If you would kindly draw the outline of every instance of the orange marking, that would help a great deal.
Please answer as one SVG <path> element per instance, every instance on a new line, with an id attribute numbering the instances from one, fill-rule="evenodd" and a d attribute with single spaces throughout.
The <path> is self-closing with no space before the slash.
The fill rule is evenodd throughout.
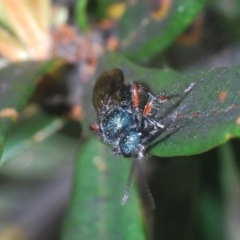
<path id="1" fill-rule="evenodd" d="M 149 101 L 145 106 L 143 113 L 143 117 L 144 116 L 150 115 L 148 114 L 150 113 L 153 106 L 153 101 Z"/>
<path id="2" fill-rule="evenodd" d="M 91 124 L 93 125 L 90 125 L 90 129 L 93 131 L 98 132 L 99 130 L 99 125 L 95 124 Z"/>
<path id="3" fill-rule="evenodd" d="M 115 37 L 111 37 L 107 40 L 106 45 L 106 46 L 108 50 L 117 51 L 119 49 L 120 45 L 120 44 L 119 40 Z"/>
<path id="4" fill-rule="evenodd" d="M 163 102 L 169 99 L 169 97 L 165 95 L 161 95 L 163 96 L 159 96 L 158 99 L 159 101 Z"/>
<path id="5" fill-rule="evenodd" d="M 197 111 L 192 114 L 192 118 L 197 118 L 201 116 L 202 115 L 201 112 Z"/>
<path id="6" fill-rule="evenodd" d="M 223 91 L 219 93 L 219 99 L 220 103 L 223 103 L 226 98 L 227 94 L 227 91 Z"/>
<path id="7" fill-rule="evenodd" d="M 184 114 L 178 113 L 177 112 L 177 117 L 175 118 L 179 118 L 178 119 L 184 116 L 182 115 Z"/>
<path id="8" fill-rule="evenodd" d="M 148 2 L 151 13 L 152 18 L 154 18 L 156 20 L 160 20 L 167 16 L 167 15 L 169 12 L 171 5 L 172 1 L 170 0 L 148 0 Z"/>
<path id="9" fill-rule="evenodd" d="M 76 121 L 81 120 L 83 116 L 83 110 L 81 105 L 79 104 L 75 104 L 77 105 L 74 105 L 70 111 L 70 112 L 69 114 L 72 119 Z"/>
<path id="10" fill-rule="evenodd" d="M 134 83 L 133 86 L 133 104 L 134 108 L 138 108 L 139 104 L 139 88 L 138 84 Z"/>
<path id="11" fill-rule="evenodd" d="M 202 14 L 200 14 L 195 20 L 185 31 L 177 40 L 177 42 L 181 45 L 194 45 L 199 43 L 202 38 L 203 34 L 203 30 L 204 18 Z"/>

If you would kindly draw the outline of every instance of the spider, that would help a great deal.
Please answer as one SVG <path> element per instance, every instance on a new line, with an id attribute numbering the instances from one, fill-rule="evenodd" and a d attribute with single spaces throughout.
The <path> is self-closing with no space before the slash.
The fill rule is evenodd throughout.
<path id="1" fill-rule="evenodd" d="M 102 73 L 98 78 L 95 84 L 92 99 L 97 115 L 98 123 L 90 125 L 90 129 L 94 132 L 98 134 L 102 142 L 106 143 L 112 146 L 114 154 L 117 154 L 132 158 L 132 163 L 126 188 L 121 204 L 123 205 L 128 198 L 135 166 L 137 165 L 140 171 L 141 171 L 140 165 L 138 163 L 146 156 L 147 150 L 151 147 L 153 142 L 163 133 L 169 130 L 177 116 L 177 112 L 171 113 L 174 109 L 174 108 L 169 109 L 165 114 L 159 114 L 160 105 L 165 102 L 177 97 L 183 97 L 191 90 L 194 85 L 194 82 L 180 94 L 168 96 L 164 93 L 157 95 L 153 95 L 146 86 L 136 82 L 128 84 L 124 84 L 124 77 L 123 72 L 119 69 L 113 69 L 113 70 Z M 150 196 L 151 203 L 154 207 L 154 202 L 151 193 L 146 184 L 145 185 Z M 177 104 L 173 102 L 172 103 L 174 107 Z"/>

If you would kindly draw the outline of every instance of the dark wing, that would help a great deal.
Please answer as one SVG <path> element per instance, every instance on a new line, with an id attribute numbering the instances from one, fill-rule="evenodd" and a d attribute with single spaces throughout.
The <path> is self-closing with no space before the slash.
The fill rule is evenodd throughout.
<path id="1" fill-rule="evenodd" d="M 95 84 L 93 94 L 92 101 L 95 108 L 97 112 L 100 112 L 103 108 L 105 106 L 117 105 L 118 104 L 122 101 L 124 100 L 124 88 L 125 90 L 124 81 L 124 76 L 122 70 L 116 68 L 110 71 L 106 71 L 101 74 L 98 78 Z"/>

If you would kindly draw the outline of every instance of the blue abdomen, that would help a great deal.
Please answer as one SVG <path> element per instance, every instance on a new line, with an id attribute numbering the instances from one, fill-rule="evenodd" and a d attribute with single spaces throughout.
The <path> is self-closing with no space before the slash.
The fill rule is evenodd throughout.
<path id="1" fill-rule="evenodd" d="M 134 130 L 129 130 L 131 131 L 126 131 L 124 135 L 122 137 L 119 143 L 119 146 L 122 154 L 126 157 L 132 156 L 132 153 L 138 151 L 138 145 L 140 144 L 141 140 L 141 134 L 138 132 Z"/>
<path id="2" fill-rule="evenodd" d="M 102 124 L 102 132 L 104 133 L 105 137 L 105 141 L 110 142 L 108 143 L 113 143 L 118 140 L 119 137 L 122 132 L 126 129 L 134 124 L 134 120 L 132 114 L 120 107 L 119 107 L 112 110 L 106 115 Z"/>

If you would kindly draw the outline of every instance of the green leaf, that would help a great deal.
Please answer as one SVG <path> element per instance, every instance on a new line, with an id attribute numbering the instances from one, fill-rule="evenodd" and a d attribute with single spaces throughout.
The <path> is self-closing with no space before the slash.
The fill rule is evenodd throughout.
<path id="1" fill-rule="evenodd" d="M 194 0 L 158 1 L 152 0 L 150 1 L 137 1 L 133 4 L 129 4 L 125 13 L 119 23 L 119 37 L 121 41 L 121 49 L 126 56 L 135 61 L 145 61 L 159 53 L 168 47 L 193 21 L 205 5 L 206 0 Z M 152 17 L 158 13 L 159 11 L 159 17 Z"/>
<path id="2" fill-rule="evenodd" d="M 218 239 L 223 240 L 225 235 L 226 231 L 225 225 L 226 221 L 224 209 L 223 193 L 221 187 L 220 177 L 219 174 L 221 170 L 221 163 L 218 154 L 218 147 L 207 152 L 197 156 L 198 161 L 201 163 L 201 172 L 199 186 L 199 191 L 196 197 L 196 224 L 195 226 L 198 230 L 197 234 L 201 236 L 201 239 Z"/>
<path id="3" fill-rule="evenodd" d="M 240 100 L 239 96 L 240 90 L 240 67 L 218 68 L 209 70 L 205 70 L 188 75 L 180 74 L 172 71 L 166 70 L 148 69 L 137 66 L 119 55 L 112 53 L 108 53 L 102 58 L 97 75 L 106 70 L 110 70 L 119 66 L 124 72 L 126 82 L 136 81 L 143 82 L 149 86 L 153 93 L 158 94 L 165 90 L 170 94 L 176 94 L 187 88 L 191 83 L 195 83 L 195 85 L 190 93 L 184 98 L 180 104 L 174 111 L 177 111 L 179 118 L 174 122 L 174 126 L 178 126 L 176 131 L 152 148 L 150 153 L 154 155 L 167 157 L 179 155 L 188 155 L 197 154 L 206 151 L 223 143 L 234 137 L 240 137 Z M 85 97 L 86 111 L 86 117 L 84 123 L 86 129 L 90 119 L 97 119 L 94 115 L 95 112 L 93 108 L 88 108 L 91 104 L 91 93 L 86 91 L 87 96 Z"/>
<path id="4" fill-rule="evenodd" d="M 86 0 L 77 0 L 76 7 L 76 19 L 79 27 L 82 31 L 86 31 L 88 27 L 87 12 L 86 14 L 87 9 L 87 5 L 88 1 Z"/>
<path id="5" fill-rule="evenodd" d="M 126 82 L 136 81 L 145 83 L 152 89 L 154 94 L 159 94 L 165 90 L 169 95 L 181 92 L 194 82 L 195 86 L 192 90 L 171 113 L 177 111 L 179 116 L 173 124 L 179 127 L 166 138 L 150 150 L 150 154 L 167 157 L 181 155 L 188 155 L 197 154 L 208 150 L 226 141 L 232 137 L 238 137 L 240 133 L 239 119 L 240 113 L 240 100 L 238 96 L 240 91 L 240 83 L 239 79 L 240 73 L 239 67 L 223 68 L 219 68 L 201 71 L 190 75 L 180 74 L 176 72 L 168 70 L 148 69 L 141 67 L 131 62 L 125 58 L 115 53 L 106 53 L 101 59 L 97 73 L 93 80 L 86 89 L 83 104 L 84 114 L 83 129 L 87 130 L 90 123 L 96 122 L 96 114 L 92 104 L 92 94 L 93 86 L 97 78 L 103 71 L 110 70 L 117 67 L 123 70 Z M 129 226 L 126 222 L 127 218 L 129 223 L 135 220 L 129 220 L 130 216 L 139 221 L 134 223 L 134 230 L 128 232 L 141 234 L 142 230 L 139 230 L 141 216 L 137 208 L 135 192 L 131 190 L 130 199 L 122 208 L 119 203 L 125 187 L 129 166 L 125 168 L 122 164 L 126 164 L 127 160 L 109 154 L 110 148 L 101 143 L 94 140 L 90 140 L 81 147 L 78 158 L 73 189 L 73 193 L 68 214 L 66 220 L 64 229 L 62 239 L 76 239 L 80 238 L 103 239 L 111 239 L 118 234 L 125 234 L 123 229 Z M 208 208 L 213 202 L 203 199 L 200 204 L 203 209 Z M 124 221 L 123 228 L 117 231 L 115 227 L 123 225 L 114 221 Z M 218 217 L 221 213 L 216 206 L 214 216 Z M 139 239 L 140 237 L 130 235 L 130 239 Z M 129 239 L 125 235 L 121 235 L 120 239 Z M 125 217 L 125 209 L 129 206 L 128 213 Z M 129 212 L 135 208 L 134 213 Z M 121 210 L 117 210 L 119 206 Z"/>
<path id="6" fill-rule="evenodd" d="M 13 128 L 8 137 L 6 142 L 0 163 L 1 166 L 9 160 L 13 159 L 19 155 L 23 151 L 27 149 L 31 146 L 44 140 L 51 135 L 57 131 L 63 126 L 64 122 L 62 119 L 51 116 L 38 111 L 33 114 L 27 115 L 29 114 L 25 114 L 25 116 L 20 116 L 22 117 L 16 124 Z"/>
<path id="7" fill-rule="evenodd" d="M 0 70 L 0 116 L 0 154 L 1 156 L 6 139 L 10 129 L 13 125 L 21 110 L 34 89 L 34 83 L 38 75 L 45 71 L 47 67 L 48 67 L 46 63 L 40 62 L 24 62 L 20 63 L 14 64 Z"/>
<path id="8" fill-rule="evenodd" d="M 227 5 L 229 4 L 225 4 L 224 0 L 214 0 L 209 2 L 211 8 L 214 8 L 223 15 L 230 19 L 238 19 L 240 15 L 240 2 L 237 0 L 233 0 L 232 3 L 233 4 Z"/>
<path id="9" fill-rule="evenodd" d="M 95 16 L 101 19 L 104 19 L 109 18 L 109 7 L 123 3 L 127 2 L 123 0 L 121 0 L 116 2 L 116 0 L 104 0 L 100 1 L 96 1 L 98 2 L 90 1 L 89 2 L 89 7 L 93 12 Z"/>
<path id="10" fill-rule="evenodd" d="M 120 202 L 124 192 L 130 166 L 130 160 L 119 157 L 115 159 L 111 154 L 108 148 L 96 140 L 90 140 L 83 144 L 78 153 L 73 186 L 73 192 L 68 213 L 65 222 L 61 240 L 98 239 L 110 240 L 119 239 L 129 240 L 132 239 L 146 239 L 143 227 L 142 218 L 135 188 L 133 186 L 129 199 L 125 205 L 121 206 Z"/>
<path id="11" fill-rule="evenodd" d="M 6 164 L 1 168 L 1 176 L 16 180 L 16 181 L 23 180 L 27 182 L 40 181 L 44 181 L 51 178 L 68 165 L 71 164 L 75 157 L 75 153 L 79 146 L 80 140 L 66 135 L 59 131 L 54 134 L 53 133 L 43 141 L 39 142 L 30 141 L 34 139 L 28 139 L 24 141 L 18 145 L 14 145 L 10 150 L 6 142 L 6 157 L 4 150 L 3 156 L 3 160 L 7 160 Z M 44 129 L 35 135 L 44 134 L 49 130 Z M 10 140 L 11 135 L 8 139 Z M 19 153 L 16 155 L 17 151 Z M 19 147 L 22 146 L 22 149 Z"/>

